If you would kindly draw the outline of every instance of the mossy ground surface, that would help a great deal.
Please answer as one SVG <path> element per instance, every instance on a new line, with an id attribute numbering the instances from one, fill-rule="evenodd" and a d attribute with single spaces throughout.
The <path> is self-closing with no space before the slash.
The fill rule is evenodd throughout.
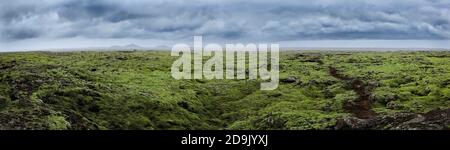
<path id="1" fill-rule="evenodd" d="M 330 67 L 334 67 L 347 76 L 362 80 L 367 87 L 372 101 L 372 110 L 378 114 L 390 114 L 398 112 L 425 112 L 438 108 L 450 108 L 450 52 L 303 52 L 289 51 L 280 53 L 280 85 L 275 91 L 259 91 L 260 80 L 176 80 L 171 77 L 171 65 L 178 57 L 171 57 L 169 52 L 157 51 L 134 51 L 130 52 L 44 52 L 0 53 L 0 129 L 52 129 L 56 130 L 73 129 L 249 129 L 328 129 L 333 126 L 338 118 L 353 115 L 345 109 L 345 104 L 358 98 L 358 94 L 350 87 L 350 83 L 333 77 L 329 72 Z"/>

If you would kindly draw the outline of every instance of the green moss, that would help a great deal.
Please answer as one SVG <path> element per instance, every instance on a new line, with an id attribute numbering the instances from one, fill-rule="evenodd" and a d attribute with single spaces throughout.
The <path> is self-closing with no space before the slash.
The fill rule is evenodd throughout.
<path id="1" fill-rule="evenodd" d="M 390 114 L 396 112 L 423 112 L 438 108 L 450 108 L 450 90 L 448 82 L 450 78 L 450 61 L 449 52 L 307 52 L 285 51 L 280 54 L 280 77 L 285 78 L 293 76 L 298 80 L 293 83 L 280 83 L 279 87 L 272 91 L 259 91 L 260 80 L 174 80 L 171 76 L 170 68 L 176 57 L 171 57 L 169 52 L 157 51 L 137 51 L 133 52 L 44 52 L 0 53 L 0 108 L 0 116 L 11 120 L 17 115 L 15 126 L 26 129 L 190 129 L 327 129 L 335 123 L 336 119 L 349 114 L 344 108 L 344 103 L 357 99 L 358 95 L 351 89 L 351 83 L 337 79 L 330 75 L 328 67 L 333 66 L 339 69 L 343 74 L 363 80 L 374 101 L 373 109 L 379 113 Z M 403 106 L 393 109 L 387 106 L 390 101 Z"/>
<path id="2" fill-rule="evenodd" d="M 61 116 L 53 115 L 51 115 L 47 117 L 47 123 L 50 130 L 65 130 L 70 128 L 70 123 L 67 121 L 66 121 L 65 117 Z"/>

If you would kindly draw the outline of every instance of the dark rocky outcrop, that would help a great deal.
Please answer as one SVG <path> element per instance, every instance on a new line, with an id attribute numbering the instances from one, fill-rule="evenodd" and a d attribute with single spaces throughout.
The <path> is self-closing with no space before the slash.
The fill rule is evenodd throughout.
<path id="1" fill-rule="evenodd" d="M 281 80 L 282 83 L 298 83 L 299 81 L 300 80 L 296 77 L 290 76 L 286 78 Z"/>
<path id="2" fill-rule="evenodd" d="M 338 120 L 333 129 L 342 130 L 348 129 L 355 130 L 364 130 L 368 129 L 381 130 L 434 130 L 448 130 L 450 125 L 450 109 L 437 109 L 424 113 L 398 113 L 391 115 L 380 115 L 376 117 L 368 119 L 362 119 L 355 117 L 346 117 Z"/>

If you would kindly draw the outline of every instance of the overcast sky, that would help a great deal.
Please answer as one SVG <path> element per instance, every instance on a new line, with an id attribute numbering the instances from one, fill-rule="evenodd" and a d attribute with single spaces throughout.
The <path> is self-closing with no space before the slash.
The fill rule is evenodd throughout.
<path id="1" fill-rule="evenodd" d="M 121 45 L 134 43 L 143 46 L 170 45 L 179 42 L 191 41 L 194 35 L 203 35 L 205 40 L 224 43 L 235 42 L 259 42 L 332 40 L 400 40 L 404 41 L 415 40 L 439 40 L 443 42 L 444 48 L 450 37 L 450 0 L 444 0 L 289 0 L 285 1 L 253 0 L 189 0 L 54 0 L 0 0 L 0 49 L 65 48 Z M 407 42 L 402 45 L 408 46 Z"/>

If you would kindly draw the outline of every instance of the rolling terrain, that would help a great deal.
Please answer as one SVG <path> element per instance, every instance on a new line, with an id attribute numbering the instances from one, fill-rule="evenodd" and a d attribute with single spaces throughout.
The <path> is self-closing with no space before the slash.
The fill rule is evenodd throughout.
<path id="1" fill-rule="evenodd" d="M 182 129 L 242 129 L 275 130 L 280 129 L 295 130 L 374 129 L 392 129 L 396 130 L 419 129 L 450 129 L 450 52 L 446 51 L 411 52 L 405 51 L 392 52 L 286 51 L 280 53 L 280 85 L 275 91 L 259 91 L 260 80 L 176 80 L 172 78 L 170 69 L 173 62 L 178 57 L 171 57 L 168 51 L 124 51 L 108 52 L 101 52 L 36 52 L 0 53 L 0 129 L 22 129 L 83 130 L 91 129 L 110 130 L 138 129 L 147 130 L 161 129 L 165 130 Z"/>

